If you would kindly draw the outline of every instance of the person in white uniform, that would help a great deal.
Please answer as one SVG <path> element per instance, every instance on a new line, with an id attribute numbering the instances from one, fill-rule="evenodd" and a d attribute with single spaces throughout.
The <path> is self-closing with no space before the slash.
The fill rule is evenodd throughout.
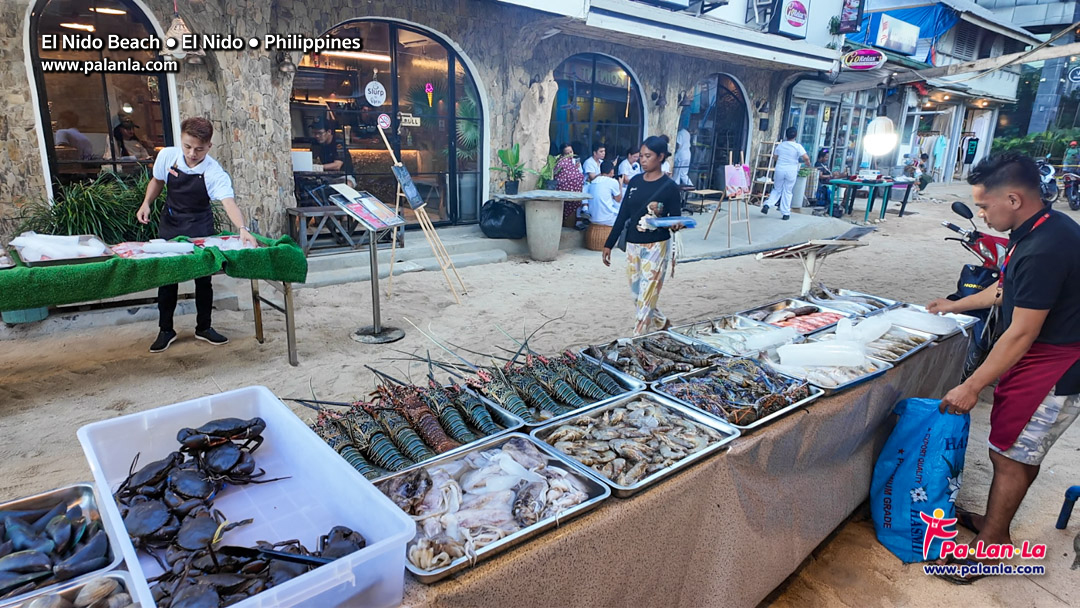
<path id="1" fill-rule="evenodd" d="M 625 197 L 626 186 L 632 178 L 642 172 L 639 162 L 640 150 L 632 146 L 626 153 L 626 157 L 619 163 L 616 175 L 622 186 L 622 192 Z"/>
<path id="2" fill-rule="evenodd" d="M 776 146 L 774 153 L 776 160 L 774 167 L 774 182 L 772 191 L 769 197 L 763 205 L 761 210 L 763 214 L 768 213 L 770 206 L 776 204 L 778 200 L 782 220 L 788 220 L 790 215 L 792 195 L 798 172 L 801 166 L 810 166 L 810 160 L 805 148 L 795 141 L 798 130 L 794 127 L 789 127 L 785 133 L 785 140 Z"/>
<path id="3" fill-rule="evenodd" d="M 619 181 L 614 178 L 614 163 L 606 160 L 601 163 L 600 175 L 587 185 L 587 190 L 593 197 L 587 205 L 592 223 L 608 226 L 612 226 L 618 214 L 622 198 L 622 187 Z"/>
<path id="4" fill-rule="evenodd" d="M 598 141 L 592 145 L 592 156 L 585 160 L 582 167 L 586 183 L 590 182 L 601 174 L 600 163 L 604 160 L 606 153 L 606 146 L 602 143 Z"/>
<path id="5" fill-rule="evenodd" d="M 674 171 L 673 178 L 676 183 L 681 186 L 686 185 L 691 186 L 693 185 L 688 176 L 691 161 L 692 139 L 692 134 L 686 128 L 682 128 L 677 132 L 676 141 L 676 147 L 674 157 Z"/>

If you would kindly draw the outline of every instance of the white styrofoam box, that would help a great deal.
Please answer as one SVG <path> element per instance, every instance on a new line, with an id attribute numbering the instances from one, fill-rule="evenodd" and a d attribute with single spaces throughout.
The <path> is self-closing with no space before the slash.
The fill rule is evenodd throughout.
<path id="1" fill-rule="evenodd" d="M 137 553 L 124 527 L 113 492 L 128 475 L 132 460 L 139 453 L 139 467 L 159 459 L 180 448 L 175 436 L 182 427 L 196 428 L 214 419 L 261 417 L 266 423 L 263 443 L 253 454 L 258 467 L 266 471 L 265 478 L 289 477 L 272 483 L 225 487 L 214 499 L 214 506 L 233 522 L 253 517 L 254 522 L 226 533 L 221 544 L 251 546 L 258 540 L 276 542 L 297 539 L 312 551 L 317 550 L 319 537 L 340 524 L 360 532 L 368 542 L 365 548 L 234 605 L 238 608 L 306 606 L 330 607 L 347 605 L 379 608 L 399 605 L 403 596 L 406 544 L 415 534 L 415 523 L 312 431 L 264 386 L 245 388 L 90 424 L 78 430 L 78 436 L 100 492 L 102 509 L 109 514 L 106 522 L 118 527 L 116 535 L 135 584 L 135 592 L 143 607 L 155 606 L 146 579 L 161 572 L 153 557 Z"/>

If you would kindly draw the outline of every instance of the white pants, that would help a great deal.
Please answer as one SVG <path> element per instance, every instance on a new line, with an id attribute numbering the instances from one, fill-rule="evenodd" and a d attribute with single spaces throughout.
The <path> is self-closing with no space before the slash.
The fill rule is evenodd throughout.
<path id="1" fill-rule="evenodd" d="M 779 200 L 779 209 L 782 215 L 790 215 L 791 209 L 792 194 L 799 168 L 798 166 L 790 167 L 776 167 L 774 174 L 774 182 L 772 191 L 765 205 L 774 205 Z"/>
<path id="2" fill-rule="evenodd" d="M 689 173 L 690 157 L 683 158 L 675 157 L 674 164 L 674 171 L 672 179 L 680 186 L 686 185 L 689 186 L 693 186 L 693 185 L 688 176 Z"/>

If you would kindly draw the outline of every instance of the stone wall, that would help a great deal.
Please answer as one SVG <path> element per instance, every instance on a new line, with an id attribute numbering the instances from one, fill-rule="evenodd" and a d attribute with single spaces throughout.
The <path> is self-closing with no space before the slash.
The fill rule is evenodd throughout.
<path id="1" fill-rule="evenodd" d="M 784 87 L 793 73 L 763 69 L 750 58 L 735 63 L 691 57 L 638 44 L 616 34 L 593 32 L 562 33 L 541 41 L 542 33 L 553 27 L 568 28 L 567 20 L 488 0 L 401 0 L 397 2 L 354 0 L 256 2 L 252 0 L 203 0 L 181 3 L 181 15 L 195 34 L 231 34 L 246 37 L 275 33 L 320 35 L 346 20 L 369 17 L 403 20 L 442 34 L 466 55 L 477 69 L 473 75 L 486 93 L 484 116 L 489 128 L 491 153 L 519 141 L 526 166 L 540 168 L 548 151 L 547 135 L 555 89 L 552 72 L 565 59 L 577 53 L 596 52 L 618 58 L 638 77 L 648 120 L 646 133 L 675 135 L 679 113 L 677 98 L 701 79 L 719 71 L 739 79 L 750 97 L 752 153 L 761 134 L 753 108 L 760 99 L 770 99 L 774 116 L 767 137 L 777 136 Z M 275 58 L 262 49 L 237 52 L 207 52 L 205 65 L 184 65 L 176 76 L 180 117 L 199 115 L 210 117 L 216 128 L 212 153 L 233 176 L 239 205 L 250 215 L 258 215 L 264 232 L 284 232 L 284 210 L 295 204 L 291 172 L 289 100 L 293 77 L 277 70 Z M 23 60 L 24 2 L 0 0 L 0 50 L 0 76 L 7 86 L 0 98 L 0 176 L 0 221 L 15 214 L 13 201 L 45 197 L 44 171 L 35 131 L 35 112 Z M 171 20 L 172 2 L 148 0 L 147 5 L 164 30 Z M 653 101 L 653 93 L 667 101 L 662 107 Z M 493 186 L 499 174 L 489 176 Z"/>

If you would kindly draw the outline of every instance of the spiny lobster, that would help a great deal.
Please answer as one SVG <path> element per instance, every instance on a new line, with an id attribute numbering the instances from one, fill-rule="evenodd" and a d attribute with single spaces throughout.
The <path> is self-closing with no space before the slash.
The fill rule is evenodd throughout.
<path id="1" fill-rule="evenodd" d="M 382 400 L 387 402 L 394 408 L 396 412 L 402 415 L 419 434 L 422 439 L 438 453 L 443 453 L 462 445 L 449 437 L 441 426 L 435 414 L 423 401 L 418 388 L 414 386 L 404 386 L 390 387 L 382 384 L 377 390 Z"/>
<path id="2" fill-rule="evenodd" d="M 398 471 L 414 464 L 411 460 L 401 453 L 379 424 L 366 409 L 372 405 L 359 402 L 351 407 L 345 418 L 347 428 L 354 444 L 363 452 L 378 466 L 390 471 Z"/>
<path id="3" fill-rule="evenodd" d="M 479 438 L 469 430 L 461 413 L 454 407 L 451 394 L 431 377 L 428 389 L 421 392 L 420 396 L 437 417 L 442 426 L 452 438 L 463 444 L 471 443 Z"/>
<path id="4" fill-rule="evenodd" d="M 334 449 L 352 466 L 368 479 L 378 478 L 381 472 L 365 459 L 349 437 L 340 415 L 331 413 L 324 410 L 319 413 L 315 423 L 312 427 L 315 432 Z"/>
<path id="5" fill-rule="evenodd" d="M 587 401 L 577 394 L 569 384 L 559 376 L 558 372 L 545 363 L 545 359 L 529 354 L 526 359 L 526 367 L 537 380 L 554 396 L 574 409 L 589 405 L 589 401 Z"/>
<path id="6" fill-rule="evenodd" d="M 585 375 L 596 383 L 602 390 L 611 395 L 616 395 L 625 392 L 625 389 L 618 384 L 613 377 L 606 372 L 598 365 L 588 360 L 584 357 L 576 355 L 569 350 L 564 352 L 563 357 L 572 368 Z"/>
<path id="7" fill-rule="evenodd" d="M 410 426 L 403 416 L 390 405 L 381 404 L 377 406 L 372 403 L 362 403 L 361 407 L 385 428 L 394 444 L 409 458 L 418 463 L 435 457 L 435 453 L 425 445 L 421 438 Z M 386 386 L 380 385 L 374 394 L 382 401 L 390 401 L 385 394 Z"/>
<path id="8" fill-rule="evenodd" d="M 449 392 L 455 404 L 472 426 L 486 435 L 491 435 L 503 430 L 495 423 L 486 407 L 482 401 L 451 380 Z"/>

